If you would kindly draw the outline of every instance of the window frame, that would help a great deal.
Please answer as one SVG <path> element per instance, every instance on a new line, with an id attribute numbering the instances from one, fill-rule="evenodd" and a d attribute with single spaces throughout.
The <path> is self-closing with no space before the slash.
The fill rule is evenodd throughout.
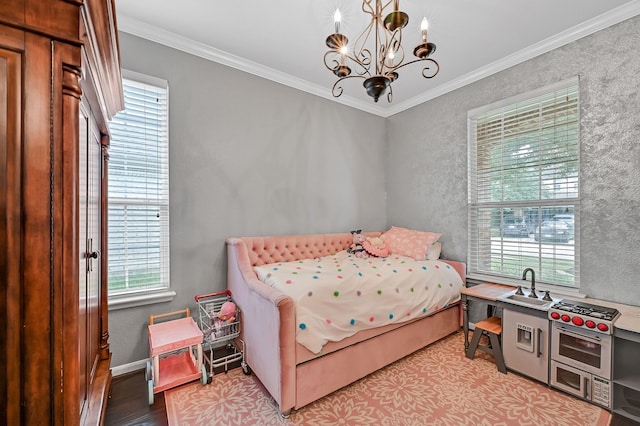
<path id="1" fill-rule="evenodd" d="M 177 293 L 171 289 L 170 270 L 170 231 L 169 220 L 170 200 L 169 181 L 170 177 L 169 156 L 169 86 L 167 81 L 162 79 L 128 70 L 123 70 L 123 88 L 126 94 L 128 88 L 132 86 L 144 86 L 164 94 L 166 105 L 162 105 L 160 111 L 164 108 L 163 115 L 163 122 L 159 126 L 161 132 L 159 144 L 164 144 L 160 148 L 163 152 L 160 156 L 160 164 L 157 168 L 161 173 L 155 182 L 161 189 L 157 199 L 150 197 L 142 197 L 117 197 L 109 190 L 108 195 L 109 205 L 133 206 L 139 207 L 146 206 L 157 206 L 158 210 L 166 213 L 159 223 L 159 265 L 160 281 L 158 285 L 144 286 L 123 291 L 112 292 L 111 288 L 107 285 L 109 310 L 113 310 L 155 303 L 171 301 Z M 111 133 L 111 141 L 109 177 L 109 186 L 111 186 L 116 174 L 110 164 L 115 164 L 114 155 L 114 144 L 118 144 L 117 138 L 113 134 L 118 132 L 110 127 L 117 129 L 114 123 L 119 118 L 117 113 L 109 124 Z M 112 255 L 108 254 L 108 265 L 111 266 Z M 109 266 L 106 271 L 108 283 L 110 281 Z M 111 221 L 108 219 L 108 233 L 111 228 Z M 126 109 L 118 113 L 125 114 Z"/>
<path id="2" fill-rule="evenodd" d="M 568 284 L 540 278 L 536 267 L 536 280 L 539 289 L 548 289 L 568 293 L 578 293 L 580 286 L 580 206 L 581 202 L 580 161 L 580 93 L 578 76 L 534 90 L 498 101 L 469 111 L 467 119 L 468 157 L 468 168 L 467 172 L 468 182 L 468 277 L 472 279 L 514 285 L 522 285 L 521 277 L 514 273 L 510 274 L 495 270 L 492 262 L 499 258 L 504 263 L 506 257 L 510 256 L 518 259 L 512 263 L 523 262 L 527 244 L 515 243 L 518 251 L 517 255 L 500 252 L 496 255 L 493 245 L 494 235 L 486 236 L 487 229 L 495 231 L 494 227 L 480 218 L 480 209 L 492 209 L 492 213 L 500 211 L 500 221 L 499 236 L 502 249 L 504 236 L 501 227 L 507 217 L 504 213 L 505 207 L 527 211 L 538 208 L 537 227 L 539 233 L 543 217 L 543 212 L 563 207 L 572 209 L 574 215 L 573 234 L 573 284 Z M 536 199 L 525 199 L 505 200 L 505 195 L 500 201 L 481 199 L 478 179 L 479 171 L 476 131 L 476 119 L 482 115 L 494 113 L 502 109 L 518 110 L 516 105 L 533 103 L 544 96 L 575 88 L 577 115 L 575 126 L 575 157 L 571 157 L 571 163 L 575 163 L 575 191 L 567 190 L 567 197 L 545 199 L 541 190 Z M 548 252 L 541 238 L 534 243 L 537 247 L 537 261 L 540 266 L 543 261 L 543 252 Z M 562 256 L 554 251 L 552 259 L 555 263 Z M 543 177 L 536 183 L 540 187 L 544 185 Z M 490 170 L 505 170 L 506 166 L 502 166 Z M 489 252 L 481 245 L 486 245 L 489 240 Z M 505 140 L 501 139 L 499 147 L 504 147 Z M 518 170 L 524 169 L 524 165 L 517 165 Z M 481 237 L 481 230 L 486 231 Z"/>

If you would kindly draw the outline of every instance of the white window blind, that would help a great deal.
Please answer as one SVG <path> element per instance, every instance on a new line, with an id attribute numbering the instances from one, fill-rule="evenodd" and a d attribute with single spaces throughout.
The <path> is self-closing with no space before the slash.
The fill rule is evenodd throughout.
<path id="1" fill-rule="evenodd" d="M 579 245 L 579 94 L 577 78 L 541 90 L 484 107 L 470 112 L 468 118 L 469 147 L 468 170 L 469 190 L 469 270 L 472 275 L 521 279 L 523 270 L 528 267 L 535 268 L 537 281 L 550 284 L 579 287 Z"/>
<path id="2" fill-rule="evenodd" d="M 123 82 L 125 109 L 114 116 L 109 126 L 111 133 L 109 169 L 108 250 L 108 286 L 110 298 L 115 297 L 169 290 L 170 286 L 169 279 L 169 167 L 168 136 L 168 87 L 165 81 L 128 72 Z"/>

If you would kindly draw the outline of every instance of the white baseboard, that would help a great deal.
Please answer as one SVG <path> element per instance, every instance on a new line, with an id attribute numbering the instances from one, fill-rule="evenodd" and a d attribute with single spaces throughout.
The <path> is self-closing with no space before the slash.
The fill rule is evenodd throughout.
<path id="1" fill-rule="evenodd" d="M 130 363 L 121 365 L 119 366 L 111 367 L 112 373 L 114 377 L 122 375 L 140 370 L 145 370 L 148 359 L 144 359 L 136 361 Z"/>

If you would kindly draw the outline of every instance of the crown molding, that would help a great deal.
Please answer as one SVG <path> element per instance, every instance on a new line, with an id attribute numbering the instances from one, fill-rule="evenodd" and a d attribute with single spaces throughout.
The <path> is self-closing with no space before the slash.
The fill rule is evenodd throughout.
<path id="1" fill-rule="evenodd" d="M 317 85 L 293 76 L 231 54 L 213 47 L 146 23 L 126 15 L 118 15 L 118 30 L 224 65 L 324 98 L 376 115 L 386 118 L 479 80 L 594 33 L 640 14 L 640 0 L 634 0 L 628 3 L 555 35 L 476 70 L 409 99 L 386 108 L 345 95 L 335 98 L 326 87 Z"/>
<path id="2" fill-rule="evenodd" d="M 327 87 L 314 84 L 307 81 L 265 66 L 180 35 L 138 20 L 127 15 L 119 15 L 118 20 L 118 30 L 154 42 L 224 65 L 312 94 L 330 100 L 377 115 L 382 115 L 382 108 L 349 96 L 342 96 L 338 98 L 334 98 Z"/>

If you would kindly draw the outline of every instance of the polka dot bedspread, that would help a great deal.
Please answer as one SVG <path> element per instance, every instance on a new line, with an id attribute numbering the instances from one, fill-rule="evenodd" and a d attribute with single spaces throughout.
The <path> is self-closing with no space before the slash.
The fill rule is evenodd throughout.
<path id="1" fill-rule="evenodd" d="M 358 331 L 411 320 L 434 313 L 459 300 L 463 281 L 452 266 L 437 260 L 417 261 L 411 258 L 398 255 L 381 258 L 372 257 L 365 259 L 358 258 L 342 250 L 334 255 L 318 258 L 276 263 L 253 267 L 260 280 L 290 296 L 294 301 L 296 309 L 296 340 L 314 353 L 320 353 L 324 344 L 330 341 L 339 341 L 354 334 Z"/>

